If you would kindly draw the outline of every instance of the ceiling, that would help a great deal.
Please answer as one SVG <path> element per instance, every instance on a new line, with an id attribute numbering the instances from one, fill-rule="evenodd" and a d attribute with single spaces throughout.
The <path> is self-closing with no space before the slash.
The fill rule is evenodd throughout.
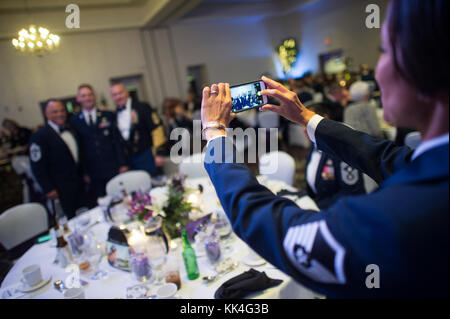
<path id="1" fill-rule="evenodd" d="M 189 22 L 206 21 L 235 18 L 259 18 L 271 15 L 279 15 L 305 7 L 310 4 L 321 0 L 79 0 L 73 1 L 51 0 L 0 0 L 0 40 L 8 39 L 15 35 L 24 25 L 37 24 L 44 26 L 59 34 L 66 34 L 80 32 L 101 31 L 114 29 L 133 28 L 148 28 L 171 24 L 181 20 Z M 80 9 L 80 29 L 68 29 L 65 25 L 65 21 L 70 12 L 66 13 L 64 8 L 71 2 L 76 3 Z"/>

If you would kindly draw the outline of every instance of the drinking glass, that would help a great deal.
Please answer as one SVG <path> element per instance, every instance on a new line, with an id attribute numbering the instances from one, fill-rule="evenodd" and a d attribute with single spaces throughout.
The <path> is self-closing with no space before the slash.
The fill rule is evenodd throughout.
<path id="1" fill-rule="evenodd" d="M 146 253 L 144 252 L 137 252 L 139 253 L 135 253 L 131 254 L 131 261 L 130 263 L 132 272 L 137 280 L 143 282 L 145 282 L 152 278 L 152 268 L 150 264 L 149 259 Z"/>
<path id="2" fill-rule="evenodd" d="M 106 254 L 106 243 L 99 241 L 93 241 L 87 250 L 88 260 L 92 268 L 93 273 L 90 278 L 90 279 L 94 280 L 98 280 L 106 278 L 108 274 L 105 270 L 99 268 L 101 262 L 103 258 Z"/>

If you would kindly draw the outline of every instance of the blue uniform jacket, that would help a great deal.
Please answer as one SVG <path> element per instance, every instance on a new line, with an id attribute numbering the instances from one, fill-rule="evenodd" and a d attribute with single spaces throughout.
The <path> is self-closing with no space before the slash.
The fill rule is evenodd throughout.
<path id="1" fill-rule="evenodd" d="M 406 147 L 398 147 L 389 141 L 377 139 L 325 118 L 316 128 L 316 141 L 319 149 L 342 160 L 367 174 L 380 184 L 379 188 L 371 194 L 342 198 L 327 209 L 317 212 L 300 209 L 294 202 L 275 195 L 266 188 L 260 185 L 245 165 L 233 163 L 232 155 L 225 151 L 232 149 L 232 144 L 227 138 L 219 138 L 210 142 L 206 150 L 205 166 L 236 234 L 268 261 L 306 286 L 329 297 L 448 297 L 449 279 L 449 220 L 448 215 L 449 197 L 449 144 L 430 149 L 411 162 L 412 151 Z"/>
<path id="2" fill-rule="evenodd" d="M 365 194 L 366 193 L 363 176 L 360 170 L 353 168 L 346 163 L 324 152 L 322 152 L 315 175 L 315 181 L 314 186 L 317 193 L 316 193 L 307 185 L 307 189 L 309 196 L 313 198 L 320 209 L 327 208 L 339 199 L 344 196 Z M 310 161 L 314 146 L 312 145 L 308 154 L 306 168 Z"/>
<path id="3" fill-rule="evenodd" d="M 65 143 L 55 130 L 47 124 L 31 136 L 30 141 L 30 161 L 33 174 L 41 187 L 44 194 L 56 189 L 60 192 L 75 183 L 76 184 L 80 175 L 79 167 L 75 162 L 69 149 Z"/>
<path id="4" fill-rule="evenodd" d="M 115 124 L 115 114 L 108 111 L 97 111 L 96 118 L 96 123 L 92 127 L 88 126 L 84 117 L 83 113 L 76 114 L 71 117 L 69 121 L 73 128 L 77 131 L 79 138 L 79 143 L 82 149 L 82 153 L 84 166 L 84 173 L 89 175 L 92 179 L 110 179 L 119 173 L 119 167 L 127 165 L 125 154 L 120 139 L 120 133 Z"/>

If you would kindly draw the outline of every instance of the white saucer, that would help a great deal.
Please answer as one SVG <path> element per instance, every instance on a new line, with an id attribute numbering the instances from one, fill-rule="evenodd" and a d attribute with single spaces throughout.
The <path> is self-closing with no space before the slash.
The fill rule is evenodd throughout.
<path id="1" fill-rule="evenodd" d="M 267 262 L 263 259 L 261 258 L 255 259 L 257 260 L 252 260 L 248 258 L 248 256 L 246 256 L 246 257 L 243 261 L 243 263 L 249 266 L 253 266 L 254 267 L 263 265 Z"/>
<path id="2" fill-rule="evenodd" d="M 51 281 L 52 277 L 51 275 L 48 275 L 48 278 L 43 280 L 37 284 L 33 286 L 29 286 L 26 284 L 22 282 L 21 281 L 21 285 L 18 288 L 18 290 L 25 293 L 32 292 L 41 288 L 46 285 Z"/>

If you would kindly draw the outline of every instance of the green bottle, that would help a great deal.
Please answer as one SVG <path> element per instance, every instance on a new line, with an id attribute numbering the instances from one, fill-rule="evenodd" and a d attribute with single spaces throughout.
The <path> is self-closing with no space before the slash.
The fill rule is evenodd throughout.
<path id="1" fill-rule="evenodd" d="M 193 280 L 199 277 L 199 272 L 194 249 L 191 246 L 187 237 L 187 233 L 185 229 L 182 232 L 182 236 L 183 250 L 182 254 L 186 270 L 188 278 L 191 280 Z"/>

